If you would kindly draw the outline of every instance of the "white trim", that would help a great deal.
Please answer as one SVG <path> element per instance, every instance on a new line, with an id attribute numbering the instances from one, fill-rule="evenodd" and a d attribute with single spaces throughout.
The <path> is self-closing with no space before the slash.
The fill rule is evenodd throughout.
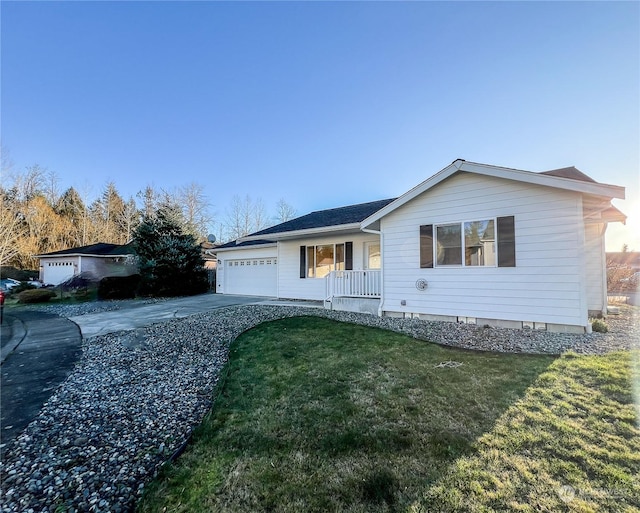
<path id="1" fill-rule="evenodd" d="M 584 209 L 582 196 L 576 204 L 576 217 L 583 220 L 577 234 L 578 239 L 577 242 L 579 250 L 577 256 L 582 277 L 579 284 L 579 297 L 580 324 L 586 329 L 590 325 L 588 321 L 588 310 L 587 287 L 587 280 L 592 279 L 587 275 L 586 254 L 586 228 L 583 215 Z"/>
<path id="2" fill-rule="evenodd" d="M 362 228 L 362 232 L 379 235 L 380 241 L 380 258 L 381 262 L 380 271 L 380 281 L 381 285 L 380 290 L 380 297 L 377 314 L 379 318 L 383 316 L 384 293 L 385 289 L 384 274 L 384 232 L 381 230 L 377 230 Z"/>
<path id="3" fill-rule="evenodd" d="M 527 171 L 470 162 L 459 159 L 451 164 L 364 220 L 361 224 L 362 229 L 366 228 L 421 194 L 434 187 L 454 174 L 460 171 L 499 178 L 561 189 L 610 198 L 625 199 L 625 188 L 619 186 L 582 181 Z"/>

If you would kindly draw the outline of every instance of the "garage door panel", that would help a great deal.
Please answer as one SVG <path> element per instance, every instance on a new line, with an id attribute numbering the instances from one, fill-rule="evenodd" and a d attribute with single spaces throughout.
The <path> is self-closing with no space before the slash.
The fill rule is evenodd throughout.
<path id="1" fill-rule="evenodd" d="M 249 259 L 226 261 L 225 266 L 224 275 L 225 285 L 224 289 L 226 294 L 252 295 L 259 296 L 268 296 L 275 297 L 277 294 L 277 260 L 273 258 L 271 259 Z"/>
<path id="2" fill-rule="evenodd" d="M 70 260 L 59 260 L 52 262 L 46 262 L 44 265 L 44 272 L 43 281 L 48 284 L 57 285 L 70 278 L 74 275 L 74 261 Z"/>

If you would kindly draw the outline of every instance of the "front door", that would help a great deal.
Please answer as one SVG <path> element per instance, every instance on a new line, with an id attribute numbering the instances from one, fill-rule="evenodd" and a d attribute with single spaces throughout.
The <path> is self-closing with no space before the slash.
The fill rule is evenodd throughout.
<path id="1" fill-rule="evenodd" d="M 379 242 L 365 242 L 365 246 L 364 257 L 365 258 L 364 267 L 366 269 L 381 269 L 381 250 Z"/>

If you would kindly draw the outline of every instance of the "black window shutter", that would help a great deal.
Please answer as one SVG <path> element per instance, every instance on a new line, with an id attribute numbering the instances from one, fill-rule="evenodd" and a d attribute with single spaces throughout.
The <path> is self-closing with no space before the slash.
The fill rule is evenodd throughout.
<path id="1" fill-rule="evenodd" d="M 302 278 L 306 278 L 306 246 L 300 246 L 300 260 L 299 277 Z"/>
<path id="2" fill-rule="evenodd" d="M 516 267 L 515 237 L 515 225 L 514 216 L 497 217 L 497 238 L 498 260 L 498 267 Z"/>
<path id="3" fill-rule="evenodd" d="M 345 270 L 353 270 L 353 242 L 345 242 Z"/>
<path id="4" fill-rule="evenodd" d="M 433 242 L 433 225 L 420 225 L 420 268 L 434 268 Z"/>

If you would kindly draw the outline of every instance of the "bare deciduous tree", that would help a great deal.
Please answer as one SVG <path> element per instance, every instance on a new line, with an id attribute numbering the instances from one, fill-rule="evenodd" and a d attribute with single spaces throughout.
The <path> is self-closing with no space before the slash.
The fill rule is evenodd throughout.
<path id="1" fill-rule="evenodd" d="M 60 193 L 59 178 L 58 174 L 54 171 L 48 171 L 45 175 L 43 181 L 43 193 L 45 197 L 48 201 L 50 205 L 56 205 L 60 197 Z"/>
<path id="2" fill-rule="evenodd" d="M 16 199 L 21 202 L 28 202 L 38 195 L 42 194 L 46 178 L 46 170 L 37 164 L 34 164 L 26 169 L 24 172 L 13 173 L 12 180 L 13 184 L 12 186 L 16 192 Z"/>
<path id="3" fill-rule="evenodd" d="M 266 221 L 267 217 L 265 212 L 264 205 L 261 199 L 253 201 L 248 194 L 243 200 L 237 195 L 232 198 L 230 207 L 225 218 L 225 237 L 229 240 L 234 240 L 266 227 Z"/>
<path id="4" fill-rule="evenodd" d="M 17 257 L 20 251 L 19 244 L 22 239 L 26 236 L 26 229 L 23 223 L 22 217 L 12 201 L 7 198 L 3 191 L 0 191 L 0 265 L 7 265 Z"/>
<path id="5" fill-rule="evenodd" d="M 276 203 L 276 213 L 274 219 L 277 224 L 282 223 L 288 221 L 292 219 L 296 216 L 296 209 L 282 198 Z"/>
<path id="6" fill-rule="evenodd" d="M 192 181 L 191 183 L 178 189 L 176 195 L 177 202 L 181 206 L 186 224 L 186 231 L 191 234 L 198 240 L 204 240 L 206 237 L 213 218 L 209 210 L 210 204 L 205 193 L 205 187 L 201 184 Z"/>

